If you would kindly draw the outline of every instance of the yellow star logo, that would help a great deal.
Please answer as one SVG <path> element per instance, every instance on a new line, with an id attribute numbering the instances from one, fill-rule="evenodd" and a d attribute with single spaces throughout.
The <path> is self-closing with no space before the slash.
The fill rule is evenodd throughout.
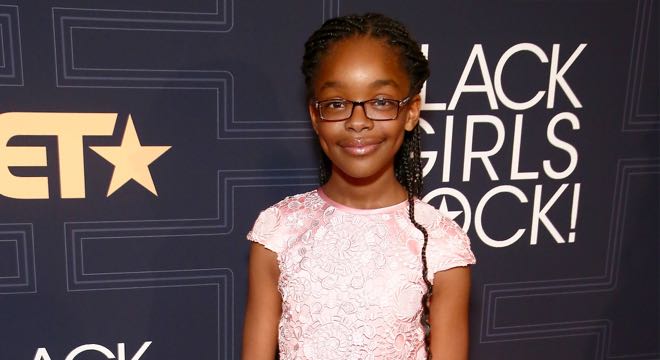
<path id="1" fill-rule="evenodd" d="M 170 146 L 142 146 L 139 141 L 137 133 L 131 116 L 129 115 L 125 131 L 120 146 L 95 146 L 89 147 L 106 160 L 114 165 L 114 170 L 108 191 L 107 198 L 118 189 L 132 179 L 136 181 L 155 195 L 158 195 L 149 169 L 149 165 L 172 147 Z"/>

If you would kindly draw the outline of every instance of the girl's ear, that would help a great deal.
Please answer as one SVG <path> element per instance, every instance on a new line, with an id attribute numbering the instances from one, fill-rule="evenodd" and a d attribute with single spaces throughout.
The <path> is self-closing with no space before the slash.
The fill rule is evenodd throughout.
<path id="1" fill-rule="evenodd" d="M 318 136 L 318 124 L 320 120 L 319 117 L 318 112 L 313 102 L 311 101 L 312 100 L 308 101 L 308 110 L 312 125 L 313 129 Z"/>
<path id="2" fill-rule="evenodd" d="M 420 115 L 421 107 L 421 98 L 419 94 L 414 95 L 408 103 L 404 127 L 406 131 L 412 131 L 418 123 Z"/>

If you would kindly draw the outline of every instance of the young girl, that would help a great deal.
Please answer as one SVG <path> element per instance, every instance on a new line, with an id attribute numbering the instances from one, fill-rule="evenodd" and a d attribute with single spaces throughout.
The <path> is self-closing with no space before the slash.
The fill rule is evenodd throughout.
<path id="1" fill-rule="evenodd" d="M 273 359 L 279 344 L 280 359 L 425 359 L 467 359 L 468 329 L 469 265 L 475 262 L 468 239 L 459 226 L 419 199 L 421 190 L 420 135 L 418 123 L 421 104 L 420 89 L 429 75 L 428 64 L 419 47 L 400 23 L 377 13 L 331 19 L 314 32 L 306 43 L 302 67 L 308 92 L 308 111 L 323 152 L 320 173 L 321 186 L 315 190 L 286 198 L 262 212 L 247 237 L 251 242 L 249 273 L 249 290 L 243 337 L 243 360 Z"/>

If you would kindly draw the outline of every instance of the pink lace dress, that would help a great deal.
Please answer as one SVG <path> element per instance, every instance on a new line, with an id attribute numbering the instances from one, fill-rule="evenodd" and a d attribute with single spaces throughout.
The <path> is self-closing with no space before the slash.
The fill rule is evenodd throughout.
<path id="1" fill-rule="evenodd" d="M 261 212 L 247 239 L 263 245 L 277 254 L 280 272 L 278 287 L 282 297 L 282 314 L 279 324 L 280 359 L 424 359 L 425 354 L 422 328 L 420 324 L 421 300 L 424 289 L 420 256 L 423 236 L 409 221 L 407 202 L 379 209 L 353 209 L 334 202 L 319 189 L 287 198 Z M 427 254 L 430 282 L 435 272 L 476 263 L 467 236 L 456 223 L 440 214 L 438 210 L 419 200 L 415 201 L 415 218 L 430 233 Z"/>

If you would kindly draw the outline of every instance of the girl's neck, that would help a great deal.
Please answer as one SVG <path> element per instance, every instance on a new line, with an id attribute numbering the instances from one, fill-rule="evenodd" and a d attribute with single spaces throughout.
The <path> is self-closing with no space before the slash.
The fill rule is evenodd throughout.
<path id="1" fill-rule="evenodd" d="M 382 174 L 373 178 L 366 178 L 358 179 L 349 177 L 338 169 L 333 167 L 332 173 L 327 183 L 322 186 L 323 192 L 331 199 L 343 205 L 358 209 L 371 209 L 387 207 L 398 204 L 407 199 L 408 195 L 406 189 L 399 183 L 394 174 L 394 169 L 392 168 Z"/>

